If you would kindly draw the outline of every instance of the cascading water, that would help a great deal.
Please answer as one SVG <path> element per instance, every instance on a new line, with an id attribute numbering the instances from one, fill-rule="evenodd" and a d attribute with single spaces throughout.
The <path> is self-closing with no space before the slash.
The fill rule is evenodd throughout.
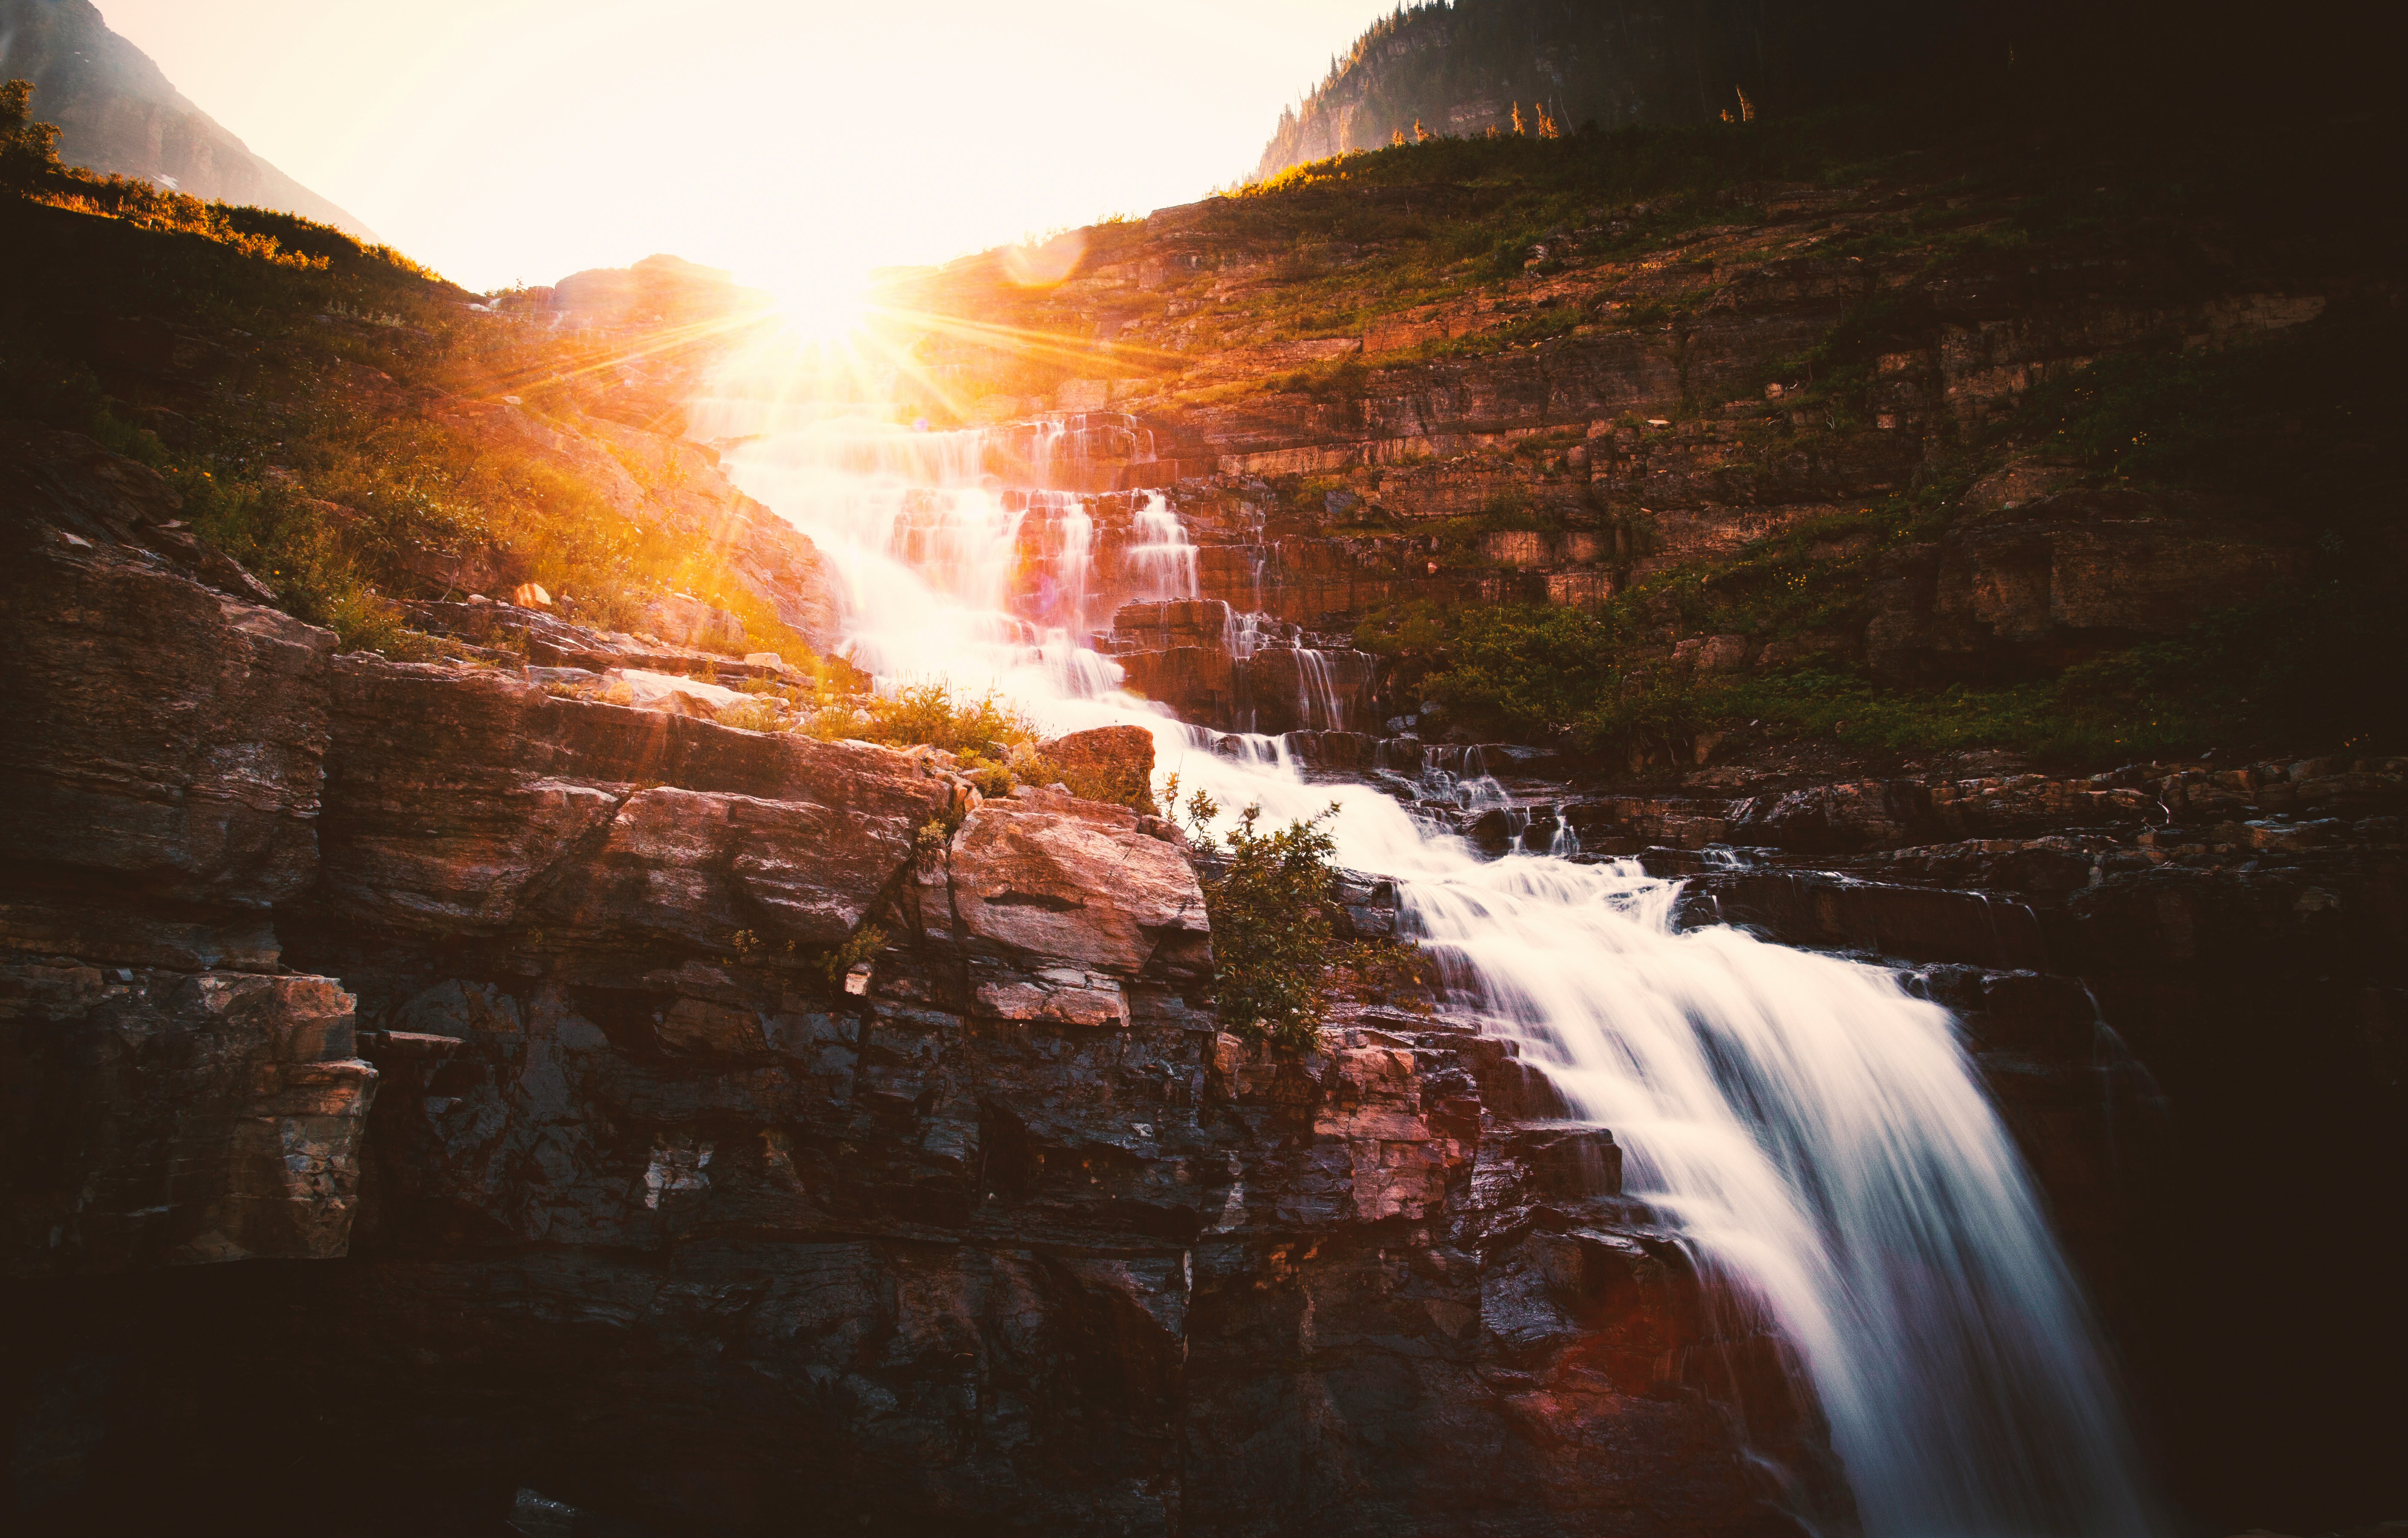
<path id="1" fill-rule="evenodd" d="M 1679 1224 L 1710 1265 L 1797 1350 L 1823 1405 L 1870 1532 L 1913 1537 L 2145 1534 L 2153 1522 L 2128 1473 L 2130 1454 L 2080 1295 L 2055 1245 L 2021 1161 L 1977 1083 L 1945 1011 L 1909 997 L 1888 973 L 1760 942 L 1726 927 L 1676 934 L 1670 917 L 1676 884 L 1647 878 L 1632 862 L 1586 866 L 1553 858 L 1510 858 L 1399 885 L 1414 932 L 1463 958 L 1475 1001 L 1543 1064 L 1580 1116 L 1612 1128 L 1627 1151 L 1627 1186 Z"/>
<path id="2" fill-rule="evenodd" d="M 1548 852 L 1552 856 L 1566 857 L 1582 853 L 1577 832 L 1569 819 L 1568 807 L 1559 801 L 1555 807 L 1555 824 Z"/>
<path id="3" fill-rule="evenodd" d="M 1578 847 L 1559 812 L 1553 854 L 1484 861 L 1367 784 L 1307 784 L 1270 739 L 1216 755 L 1211 737 L 1117 691 L 1119 668 L 1084 648 L 1058 591 L 1086 592 L 1092 539 L 1064 509 L 1011 500 L 981 476 L 976 434 L 903 434 L 877 424 L 818 424 L 744 443 L 728 460 L 738 484 L 816 539 L 850 579 L 853 654 L 878 675 L 1001 688 L 1050 728 L 1136 722 L 1154 733 L 1158 766 L 1233 810 L 1255 803 L 1278 822 L 1341 804 L 1334 831 L 1345 864 L 1395 875 L 1408 928 L 1446 958 L 1467 1003 L 1548 1071 L 1579 1117 L 1610 1128 L 1627 1150 L 1627 1189 L 1681 1226 L 1704 1268 L 1782 1334 L 1823 1408 L 1869 1533 L 1893 1538 L 2124 1538 L 2155 1530 L 2090 1324 L 2016 1152 L 1981 1089 L 1949 1016 L 1875 968 L 1763 943 L 1727 927 L 1675 931 L 1676 884 L 1648 878 L 1632 864 L 1581 864 L 1556 856 Z M 1031 593 L 1024 519 L 1058 524 L 1054 599 Z M 1169 509 L 1150 497 L 1136 523 L 1146 545 L 1190 549 L 1158 522 Z M 1494 786 L 1475 761 L 1425 767 L 1480 796 Z"/>
<path id="4" fill-rule="evenodd" d="M 1139 590 L 1132 596 L 1147 599 L 1195 599 L 1199 596 L 1198 550 L 1166 497 L 1156 490 L 1145 492 L 1131 516 L 1132 539 L 1124 557 Z"/>
<path id="5" fill-rule="evenodd" d="M 1299 685 L 1298 721 L 1307 729 L 1342 729 L 1345 725 L 1343 704 L 1328 657 L 1318 649 L 1299 648 L 1297 652 Z"/>

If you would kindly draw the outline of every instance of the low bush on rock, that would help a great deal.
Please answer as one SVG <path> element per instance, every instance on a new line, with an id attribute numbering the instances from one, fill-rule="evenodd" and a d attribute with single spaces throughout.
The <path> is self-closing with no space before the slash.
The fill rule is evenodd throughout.
<path id="1" fill-rule="evenodd" d="M 1385 940 L 1342 940 L 1334 841 L 1326 825 L 1340 812 L 1336 802 L 1317 816 L 1292 821 L 1284 829 L 1264 830 L 1258 806 L 1250 806 L 1221 834 L 1211 828 L 1222 809 L 1205 791 L 1193 791 L 1182 806 L 1176 774 L 1167 782 L 1163 804 L 1184 817 L 1190 828 L 1212 934 L 1215 1003 L 1223 1028 L 1247 1042 L 1290 1052 L 1312 1048 L 1329 1013 L 1340 972 L 1349 973 L 1362 995 L 1419 1012 L 1428 1007 L 1423 954 L 1411 945 Z"/>
<path id="2" fill-rule="evenodd" d="M 1183 808 L 1198 852 L 1205 856 L 1199 875 L 1211 927 L 1214 956 L 1214 999 L 1223 1028 L 1248 1042 L 1296 1051 L 1311 1047 L 1328 1011 L 1326 977 L 1334 943 L 1335 884 L 1334 841 L 1325 825 L 1339 807 L 1271 832 L 1261 829 L 1259 806 L 1248 807 L 1223 837 L 1209 830 L 1221 809 L 1201 790 L 1193 793 Z M 1178 806 L 1176 776 L 1169 782 L 1165 799 Z"/>

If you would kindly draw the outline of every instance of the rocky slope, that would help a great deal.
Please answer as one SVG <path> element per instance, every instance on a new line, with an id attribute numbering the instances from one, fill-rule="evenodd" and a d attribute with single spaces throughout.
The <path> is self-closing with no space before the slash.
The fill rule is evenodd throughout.
<path id="1" fill-rule="evenodd" d="M 8 443 L 10 719 L 7 916 L 10 1300 L 57 1326 L 10 1346 L 13 1494 L 36 1526 L 76 1531 L 208 1500 L 273 1521 L 342 1508 L 341 1531 L 1776 1531 L 1791 1510 L 1845 1511 L 1811 1413 L 1791 1402 L 1770 1341 L 1726 1336 L 1671 1229 L 1622 1197 L 1611 1134 L 1550 1128 L 1547 1085 L 1470 1021 L 1352 1005 L 1312 1055 L 1249 1056 L 1200 1002 L 1211 936 L 1178 835 L 1150 815 L 1041 790 L 987 802 L 938 754 L 816 742 L 586 697 L 566 673 L 682 659 L 536 614 L 518 619 L 535 663 L 471 642 L 447 663 L 343 655 L 181 534 L 155 477 L 64 436 L 18 432 Z M 2398 761 L 1834 783 L 1825 767 L 1698 771 L 1684 794 L 1581 796 L 1495 749 L 1504 806 L 1465 823 L 1475 838 L 1546 833 L 1549 817 L 1689 881 L 1687 918 L 1893 960 L 1958 1013 L 2171 1440 L 2194 1449 L 2237 1392 L 2286 1403 L 2348 1366 L 2265 1341 L 2200 1355 L 2221 1321 L 2299 1289 L 2361 1322 L 2379 1312 L 2351 1197 L 2399 1163 L 2404 885 Z M 2233 1253 L 2228 1216 L 2251 1202 L 2291 1210 L 2342 1270 Z M 2354 1442 L 2310 1453 L 2296 1407 L 2291 1432 L 2243 1422 L 2284 1469 L 2215 1502 L 2274 1499 L 2307 1466 L 2362 1482 Z M 267 1483 L 258 1449 L 302 1439 L 318 1453 Z M 1747 1473 L 1769 1454 L 1806 1480 L 1778 1491 Z M 1758 847 L 1735 866 L 1680 853 L 1713 841 Z M 1383 926 L 1377 884 L 1353 893 L 1358 925 Z"/>
<path id="2" fill-rule="evenodd" d="M 1179 836 L 1150 812 L 1038 787 L 989 801 L 947 755 L 737 729 L 720 712 L 804 678 L 715 604 L 479 604 L 538 571 L 538 542 L 462 539 L 395 555 L 407 660 L 346 650 L 194 533 L 156 476 L 69 434 L 0 436 L 7 814 L 0 816 L 7 1301 L 44 1326 L 0 1347 L 15 1510 L 36 1531 L 107 1531 L 226 1510 L 252 1524 L 356 1531 L 1769 1532 L 1846 1530 L 1845 1494 L 1769 1339 L 1739 1333 L 1663 1217 L 1622 1195 L 1611 1133 L 1557 1126 L 1547 1083 L 1470 1019 L 1351 1000 L 1312 1054 L 1248 1054 L 1203 1002 L 1211 938 Z M 2033 676 L 2172 633 L 2255 586 L 2397 559 L 2396 539 L 2243 479 L 2214 495 L 2138 480 L 2015 429 L 2014 402 L 2114 356 L 2250 360 L 2306 338 L 2380 334 L 2393 279 L 2312 221 L 2286 246 L 2178 219 L 2046 223 L 2014 180 L 1966 187 L 1914 165 L 1832 184 L 1766 181 L 1669 217 L 1621 201 L 1512 249 L 1506 272 L 1340 306 L 1416 236 L 1306 242 L 1233 200 L 1086 233 L 1063 282 L 1000 283 L 1001 256 L 931 280 L 982 321 L 1109 340 L 1093 378 L 926 335 L 911 344 L 949 398 L 996 421 L 982 467 L 1011 484 L 1089 494 L 1099 591 L 1130 597 L 1100 640 L 1143 690 L 1211 727 L 1282 730 L 1310 772 L 1367 777 L 1491 851 L 1556 845 L 1687 878 L 1680 914 L 1886 962 L 1957 1012 L 2129 1368 L 2166 1481 L 2203 1524 L 2325 1526 L 2397 1510 L 2396 1416 L 2365 1390 L 2407 1354 L 2389 1302 L 2387 1195 L 2404 1175 L 2401 763 L 2383 742 L 2035 770 L 2011 754 L 1859 753 L 1833 736 L 1692 723 L 1619 754 L 1573 740 L 1489 741 L 1429 711 L 1399 606 L 1639 616 L 1612 654 L 1641 683 L 1772 676 L 1815 654 L 1899 688 Z M 628 367 L 535 404 L 328 367 L 364 414 L 430 424 L 610 516 L 709 549 L 761 625 L 824 644 L 841 619 L 816 553 L 671 433 L 675 377 Z M 108 388 L 151 410 L 274 401 L 306 344 L 150 320 L 106 332 Z M 1765 570 L 1844 601 L 1810 609 L 1682 597 Z M 1476 222 L 1488 191 L 1426 183 L 1366 204 L 1435 200 Z M 214 463 L 282 447 L 283 419 L 260 412 Z M 1358 929 L 1393 924 L 1375 872 L 1346 891 Z M 1142 777 L 1122 745 L 1086 742 L 1098 784 Z M 1160 495 L 1197 548 L 1165 555 Z M 347 350 L 384 331 L 327 312 Z M 1031 572 L 1062 555 L 1025 520 Z"/>
<path id="3" fill-rule="evenodd" d="M 1641 766 L 1753 747 L 1746 726 L 1866 725 L 1943 691 L 2056 684 L 2072 666 L 2194 636 L 2203 621 L 2331 584 L 2333 611 L 2379 611 L 2408 561 L 2385 506 L 2371 406 L 2396 391 L 2380 361 L 2400 302 L 2397 276 L 2347 214 L 2347 190 L 2312 171 L 2276 194 L 2268 159 L 2219 147 L 2187 170 L 2288 201 L 2279 223 L 2059 144 L 2030 166 L 1962 148 L 1895 157 L 1880 174 L 1769 180 L 1747 139 L 1692 147 L 1732 165 L 1650 193 L 1647 140 L 1580 145 L 1425 145 L 1312 168 L 1293 187 L 1190 206 L 1057 239 L 1046 252 L 1071 264 L 1059 283 L 1028 283 L 1010 252 L 962 261 L 908 287 L 914 308 L 1077 341 L 1097 378 L 1060 377 L 1077 362 L 1016 357 L 983 332 L 939 324 L 910 342 L 982 416 L 1047 408 L 1121 433 L 1078 468 L 1082 487 L 1164 485 L 1198 547 L 1192 592 L 1380 654 L 1380 678 L 1361 730 L 1397 717 L 1430 735 L 1542 734 Z M 2316 692 L 2303 678 L 2252 691 L 2245 646 L 2215 657 L 2230 686 L 2183 707 L 2087 702 L 2086 755 L 2235 747 L 2238 736 L 2296 756 L 2310 727 L 2267 725 L 2272 697 Z M 1511 611 L 1498 656 L 1475 657 L 1464 645 L 1482 610 Z M 1551 662 L 1526 635 L 1551 610 L 1583 615 Z M 2364 740 L 2385 712 L 2340 709 L 2320 731 Z M 1856 683 L 1881 711 L 1821 709 Z M 1417 723 L 1434 673 L 1448 718 Z M 1536 677 L 1553 669 L 1585 675 L 1553 696 Z"/>
<path id="4" fill-rule="evenodd" d="M 175 89 L 150 58 L 110 28 L 89 0 L 7 0 L 0 5 L 0 78 L 32 80 L 40 116 L 64 130 L 59 151 L 67 165 L 150 180 L 201 199 L 280 209 L 339 227 L 366 240 L 377 238 L 364 223 L 263 160 Z"/>
<path id="5" fill-rule="evenodd" d="M 2295 158 L 2286 192 L 2245 155 L 2225 163 L 2246 205 L 2208 208 L 2149 190 L 2135 165 L 2036 149 L 2046 171 L 1977 155 L 1909 156 L 1862 179 L 1735 180 L 1707 193 L 1601 191 L 1588 208 L 1515 200 L 1545 165 L 1395 151 L 1395 173 L 1357 163 L 1324 167 L 1281 193 L 1161 211 L 1037 253 L 1060 260 L 1061 280 L 1028 280 L 1033 255 L 1010 252 L 929 274 L 911 303 L 1088 348 L 1090 376 L 936 327 L 912 344 L 984 416 L 1056 411 L 1089 446 L 1053 482 L 1101 493 L 1158 486 L 1197 544 L 1194 586 L 1122 609 L 1104 640 L 1135 685 L 1191 720 L 1230 729 L 1322 726 L 1296 688 L 1256 674 L 1260 636 L 1319 655 L 1345 730 L 1302 730 L 1288 746 L 1314 773 L 1371 779 L 1494 852 L 1576 848 L 1688 879 L 1686 921 L 1742 924 L 1907 969 L 1957 1013 L 2045 1186 L 2143 1401 L 2144 1430 L 2179 1504 L 2231 1527 L 2363 1521 L 2408 1496 L 2379 1469 L 2396 1416 L 2370 1402 L 2368 1362 L 2399 1363 L 2408 1349 L 2380 1298 L 2393 1231 L 2376 1195 L 2408 1167 L 2397 1134 L 2401 1092 L 2401 743 L 2388 707 L 2350 714 L 2344 700 L 2399 698 L 2396 671 L 2356 643 L 2311 648 L 2275 692 L 2345 705 L 2273 727 L 2256 654 L 2310 636 L 2317 605 L 2392 588 L 2404 565 L 2365 412 L 2389 397 L 2380 354 L 2398 299 L 2397 272 L 2351 233 L 2347 190 Z M 1757 707 L 1618 734 L 1561 731 L 1569 712 L 1515 743 L 1467 711 L 1430 712 L 1432 675 L 1502 659 L 1467 649 L 1464 616 L 1504 609 L 1596 618 L 1530 669 L 1598 668 L 1605 698 L 1780 701 L 1779 682 L 1810 668 L 1856 682 L 1812 728 Z M 2200 684 L 2214 701 L 2178 733 L 2095 743 L 2036 765 L 1945 718 L 1984 699 L 2239 625 L 2226 651 L 2164 652 L 2168 703 Z M 2308 1259 L 2232 1241 L 2236 1214 L 2272 1211 L 2335 1249 Z M 1450 232 L 1530 221 L 1511 251 L 1444 261 Z M 1887 740 L 1854 736 L 1859 709 L 1928 712 Z M 2232 1321 L 2315 1318 L 2278 1339 Z M 2272 594 L 2304 607 L 2232 621 Z"/>

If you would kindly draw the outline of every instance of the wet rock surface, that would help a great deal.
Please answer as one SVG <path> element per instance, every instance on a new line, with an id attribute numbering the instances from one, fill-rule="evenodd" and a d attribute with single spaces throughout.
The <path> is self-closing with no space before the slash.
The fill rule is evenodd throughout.
<path id="1" fill-rule="evenodd" d="M 1297 731 L 1356 731 L 1373 721 L 1376 661 L 1338 637 L 1322 636 L 1254 614 L 1240 614 L 1220 599 L 1128 603 L 1115 611 L 1112 631 L 1097 640 L 1125 669 L 1126 687 L 1170 707 L 1183 720 L 1225 730 L 1276 735 Z"/>

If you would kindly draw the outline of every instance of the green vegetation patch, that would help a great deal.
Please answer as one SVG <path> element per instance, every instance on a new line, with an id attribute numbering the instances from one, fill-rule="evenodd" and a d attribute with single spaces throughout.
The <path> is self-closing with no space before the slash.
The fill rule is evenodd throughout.
<path id="1" fill-rule="evenodd" d="M 1326 824 L 1340 813 L 1338 804 L 1282 829 L 1263 830 L 1258 805 L 1247 807 L 1224 835 L 1213 834 L 1211 826 L 1222 810 L 1205 791 L 1196 789 L 1182 804 L 1178 777 L 1167 780 L 1164 802 L 1189 824 L 1212 933 L 1215 1003 L 1222 1028 L 1247 1042 L 1294 1053 L 1312 1047 L 1344 973 L 1355 987 L 1381 1001 L 1423 1007 L 1427 964 L 1416 948 L 1393 941 L 1340 941 L 1340 914 L 1334 840 Z"/>

